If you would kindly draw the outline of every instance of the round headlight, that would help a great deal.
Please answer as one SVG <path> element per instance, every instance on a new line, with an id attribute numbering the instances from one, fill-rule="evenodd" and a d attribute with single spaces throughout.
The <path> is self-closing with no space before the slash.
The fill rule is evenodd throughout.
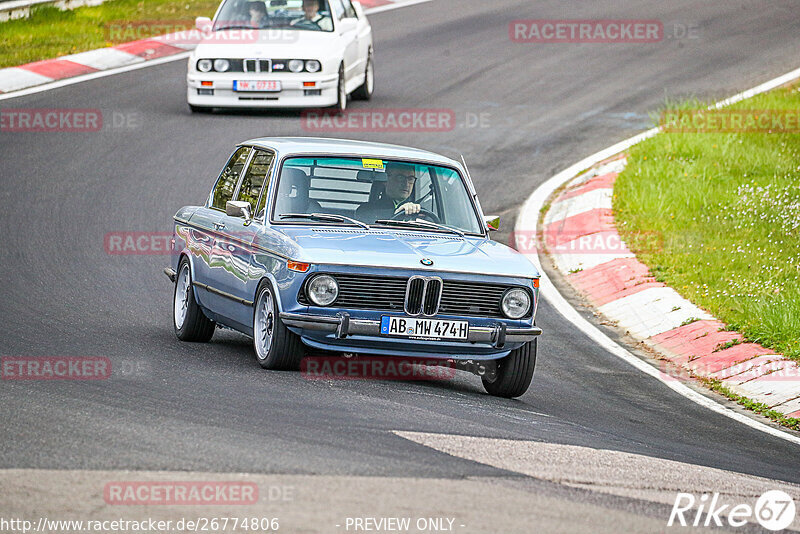
<path id="1" fill-rule="evenodd" d="M 319 72 L 321 69 L 321 64 L 319 61 L 315 60 L 309 60 L 305 62 L 305 67 L 308 72 L 313 73 Z"/>
<path id="2" fill-rule="evenodd" d="M 209 59 L 202 59 L 197 62 L 197 67 L 198 71 L 203 72 L 208 72 L 212 70 L 212 61 Z"/>
<path id="3" fill-rule="evenodd" d="M 217 59 L 213 62 L 214 70 L 219 72 L 223 72 L 227 71 L 230 67 L 230 62 L 226 59 Z"/>
<path id="4" fill-rule="evenodd" d="M 290 71 L 295 73 L 302 72 L 304 68 L 305 64 L 303 60 L 295 59 L 289 61 L 288 66 Z"/>
<path id="5" fill-rule="evenodd" d="M 339 290 L 338 284 L 332 276 L 326 275 L 318 275 L 311 280 L 307 287 L 307 294 L 310 300 L 315 304 L 319 306 L 329 306 L 335 301 L 338 296 Z"/>
<path id="6" fill-rule="evenodd" d="M 525 316 L 528 312 L 530 308 L 531 300 L 529 293 L 525 290 L 520 288 L 514 288 L 507 291 L 502 298 L 501 307 L 505 316 L 511 319 L 519 319 Z"/>

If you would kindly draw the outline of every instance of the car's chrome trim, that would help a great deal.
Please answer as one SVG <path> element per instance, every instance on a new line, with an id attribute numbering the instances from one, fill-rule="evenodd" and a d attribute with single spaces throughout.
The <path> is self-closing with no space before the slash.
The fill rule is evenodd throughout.
<path id="1" fill-rule="evenodd" d="M 253 301 L 246 300 L 208 285 L 199 282 L 193 281 L 192 284 L 197 287 L 204 289 L 210 292 L 228 299 L 238 302 L 247 306 L 253 306 Z"/>
<path id="2" fill-rule="evenodd" d="M 257 244 L 244 242 L 227 234 L 224 234 L 226 240 L 230 240 L 240 244 L 245 245 L 257 251 L 265 253 L 287 261 L 291 259 L 290 257 Z M 196 224 L 188 221 L 180 220 L 176 218 L 175 221 L 190 227 L 199 231 L 212 232 L 214 231 Z"/>
<path id="3" fill-rule="evenodd" d="M 309 262 L 319 266 L 321 270 L 326 266 L 340 266 L 364 268 L 373 268 L 386 270 L 390 269 L 394 271 L 422 271 L 438 273 L 459 274 L 475 275 L 484 276 L 489 276 L 484 272 L 454 270 L 438 267 L 427 268 L 414 266 L 414 268 L 394 267 L 389 268 L 385 265 L 371 264 L 358 264 L 333 262 L 317 263 L 312 260 Z M 491 276 L 495 278 L 519 278 L 531 280 L 541 277 L 537 275 L 525 274 L 492 274 Z M 490 281 L 489 283 L 495 283 L 499 284 L 502 282 L 496 281 Z"/>
<path id="4" fill-rule="evenodd" d="M 292 327 L 308 330 L 330 332 L 336 332 L 337 338 L 343 339 L 350 335 L 359 335 L 379 337 L 381 325 L 378 320 L 354 319 L 345 312 L 341 312 L 334 316 L 309 315 L 285 312 L 279 314 L 285 325 Z M 508 342 L 526 342 L 531 341 L 542 334 L 542 329 L 536 326 L 528 327 L 508 327 L 503 323 L 497 323 L 491 326 L 470 326 L 466 342 L 491 344 L 500 350 Z"/>
<path id="5" fill-rule="evenodd" d="M 171 268 L 168 267 L 163 269 L 164 274 L 174 283 L 175 283 L 177 275 L 175 270 Z"/>
<path id="6" fill-rule="evenodd" d="M 410 277 L 407 283 L 404 301 L 404 310 L 407 315 L 414 317 L 419 316 L 432 317 L 438 314 L 441 302 L 443 290 L 443 282 L 441 278 L 437 277 L 432 277 L 417 275 L 415 275 Z M 411 283 L 417 279 L 421 279 L 423 282 L 423 288 L 420 302 L 419 311 L 415 312 L 409 309 L 409 302 Z M 430 282 L 436 280 L 439 284 L 438 296 L 434 312 L 429 314 L 425 313 L 425 303 Z"/>

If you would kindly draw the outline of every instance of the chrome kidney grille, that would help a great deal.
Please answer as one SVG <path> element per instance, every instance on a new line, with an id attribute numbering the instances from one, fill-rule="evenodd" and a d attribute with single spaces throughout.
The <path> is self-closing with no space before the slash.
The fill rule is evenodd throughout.
<path id="1" fill-rule="evenodd" d="M 340 293 L 333 306 L 337 308 L 356 310 L 370 310 L 399 313 L 404 311 L 410 315 L 440 315 L 470 317 L 504 318 L 500 305 L 503 294 L 513 285 L 487 283 L 459 280 L 442 280 L 436 277 L 415 276 L 411 278 L 401 277 L 343 273 L 327 273 L 335 277 L 339 283 Z M 297 297 L 299 304 L 306 306 L 312 306 L 302 288 Z"/>
<path id="2" fill-rule="evenodd" d="M 432 316 L 438 314 L 442 293 L 442 280 L 436 277 L 412 276 L 408 281 L 404 306 L 404 310 L 408 315 L 415 316 L 419 315 Z"/>

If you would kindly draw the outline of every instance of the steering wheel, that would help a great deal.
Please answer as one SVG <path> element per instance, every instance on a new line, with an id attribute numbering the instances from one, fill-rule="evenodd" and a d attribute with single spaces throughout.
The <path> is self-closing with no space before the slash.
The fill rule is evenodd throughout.
<path id="1" fill-rule="evenodd" d="M 321 30 L 321 28 L 317 22 L 313 21 L 303 18 L 291 25 L 296 28 L 303 28 L 313 30 Z"/>
<path id="2" fill-rule="evenodd" d="M 421 208 L 419 213 L 411 215 L 407 215 L 405 211 L 401 211 L 395 214 L 391 217 L 391 220 L 412 220 L 412 218 L 422 217 L 426 217 L 432 222 L 439 224 L 441 224 L 441 219 L 435 214 L 428 210 Z"/>

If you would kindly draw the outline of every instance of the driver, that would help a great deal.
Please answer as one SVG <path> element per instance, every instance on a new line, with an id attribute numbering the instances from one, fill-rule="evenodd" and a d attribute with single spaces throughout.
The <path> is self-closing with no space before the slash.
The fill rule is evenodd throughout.
<path id="1" fill-rule="evenodd" d="M 325 31 L 332 31 L 333 27 L 331 18 L 319 14 L 319 9 L 320 5 L 319 0 L 303 0 L 302 8 L 304 13 L 303 17 L 292 22 L 291 26 L 313 26 Z"/>
<path id="2" fill-rule="evenodd" d="M 376 198 L 361 205 L 356 211 L 356 218 L 369 223 L 381 219 L 390 219 L 401 212 L 408 216 L 419 214 L 421 209 L 421 205 L 410 200 L 417 178 L 414 165 L 394 162 L 388 162 L 385 171 L 387 180 L 385 190 Z"/>

